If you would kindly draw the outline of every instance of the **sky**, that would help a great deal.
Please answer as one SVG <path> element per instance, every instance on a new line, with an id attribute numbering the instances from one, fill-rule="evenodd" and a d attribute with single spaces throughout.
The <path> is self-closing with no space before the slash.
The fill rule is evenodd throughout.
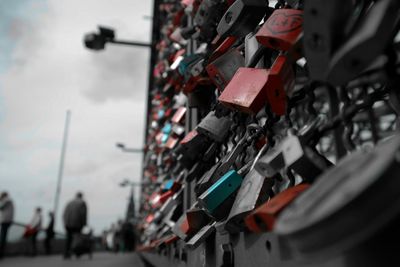
<path id="1" fill-rule="evenodd" d="M 120 188 L 119 184 L 125 177 L 137 182 L 140 178 L 141 154 L 124 153 L 115 147 L 115 142 L 122 142 L 131 147 L 143 147 L 149 53 L 148 48 L 108 45 L 104 51 L 94 52 L 83 48 L 82 39 L 84 34 L 95 30 L 97 25 L 109 26 L 115 29 L 117 38 L 146 42 L 150 41 L 152 1 L 134 0 L 1 0 L 0 8 L 0 191 L 7 190 L 14 201 L 16 208 L 15 221 L 26 223 L 30 221 L 35 207 L 41 206 L 46 215 L 53 208 L 66 110 L 72 111 L 59 211 L 56 221 L 56 229 L 62 230 L 61 214 L 66 202 L 73 198 L 78 189 L 83 192 L 89 208 L 89 224 L 97 233 L 125 214 L 130 189 Z"/>

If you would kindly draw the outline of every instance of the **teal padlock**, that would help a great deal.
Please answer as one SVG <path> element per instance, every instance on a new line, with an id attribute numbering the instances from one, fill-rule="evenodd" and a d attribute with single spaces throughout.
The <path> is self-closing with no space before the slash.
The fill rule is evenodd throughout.
<path id="1" fill-rule="evenodd" d="M 198 202 L 201 207 L 205 209 L 205 211 L 213 217 L 217 219 L 222 219 L 229 211 L 232 203 L 233 204 L 232 197 L 241 185 L 243 178 L 235 170 L 231 170 L 226 173 L 216 182 L 209 188 L 198 198 Z"/>

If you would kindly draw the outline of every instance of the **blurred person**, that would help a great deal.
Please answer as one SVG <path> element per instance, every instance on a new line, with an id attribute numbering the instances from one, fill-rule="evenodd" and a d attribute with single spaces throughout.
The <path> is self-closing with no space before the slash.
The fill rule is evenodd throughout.
<path id="1" fill-rule="evenodd" d="M 108 247 L 110 251 L 115 251 L 115 241 L 114 243 L 115 232 L 116 228 L 114 223 L 112 223 L 106 237 L 107 247 Z"/>
<path id="2" fill-rule="evenodd" d="M 123 223 L 121 219 L 120 218 L 117 222 L 115 232 L 114 238 L 115 246 L 115 251 L 116 253 L 124 251 L 123 243 L 122 228 Z"/>
<path id="3" fill-rule="evenodd" d="M 46 228 L 46 236 L 44 242 L 45 252 L 48 256 L 49 255 L 52 253 L 52 244 L 51 244 L 55 234 L 54 229 L 54 214 L 53 212 L 49 212 L 48 214 L 49 218 L 49 222 Z"/>
<path id="4" fill-rule="evenodd" d="M 64 254 L 64 258 L 67 259 L 71 257 L 71 247 L 74 235 L 79 234 L 84 226 L 87 224 L 87 206 L 83 198 L 83 194 L 80 192 L 78 192 L 75 198 L 68 203 L 64 211 L 63 218 L 64 224 L 66 231 L 66 240 Z"/>
<path id="5" fill-rule="evenodd" d="M 133 251 L 135 247 L 135 242 L 134 225 L 130 222 L 127 220 L 123 223 L 122 228 L 122 235 L 124 247 L 124 252 L 126 252 Z"/>
<path id="6" fill-rule="evenodd" d="M 34 212 L 33 216 L 28 226 L 27 225 L 26 233 L 23 235 L 27 238 L 27 242 L 30 243 L 30 252 L 29 254 L 33 257 L 37 255 L 37 245 L 36 247 L 37 241 L 37 236 L 41 228 L 42 223 L 42 219 L 41 208 L 37 207 Z"/>
<path id="7" fill-rule="evenodd" d="M 13 202 L 6 191 L 5 193 L 5 191 L 0 194 L 0 259 L 3 258 L 6 246 L 8 230 L 13 221 L 14 213 L 14 207 Z"/>

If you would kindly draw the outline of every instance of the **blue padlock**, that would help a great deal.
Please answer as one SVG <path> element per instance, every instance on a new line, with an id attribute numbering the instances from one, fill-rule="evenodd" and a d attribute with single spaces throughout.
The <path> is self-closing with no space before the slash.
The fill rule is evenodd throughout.
<path id="1" fill-rule="evenodd" d="M 225 217 L 229 212 L 229 207 L 232 205 L 225 204 L 228 203 L 233 204 L 233 201 L 230 201 L 233 194 L 237 191 L 241 184 L 243 179 L 235 170 L 231 170 L 226 173 L 216 182 L 208 189 L 198 198 L 199 205 L 205 209 L 207 213 L 208 213 L 215 218 L 218 219 Z M 226 205 L 230 206 L 225 208 Z"/>

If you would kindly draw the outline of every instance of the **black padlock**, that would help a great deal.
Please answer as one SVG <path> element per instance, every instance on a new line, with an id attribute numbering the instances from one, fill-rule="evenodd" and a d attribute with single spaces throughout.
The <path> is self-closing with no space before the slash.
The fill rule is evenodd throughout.
<path id="1" fill-rule="evenodd" d="M 186 242 L 185 247 L 192 250 L 196 248 L 202 243 L 206 240 L 207 236 L 208 237 L 215 232 L 215 227 L 214 227 L 216 223 L 214 222 L 211 223 L 205 226 L 196 233 L 191 239 Z"/>
<path id="2" fill-rule="evenodd" d="M 303 26 L 304 32 L 304 50 L 311 79 L 316 80 L 325 81 L 327 71 L 332 54 L 344 39 L 346 25 L 354 9 L 353 1 L 349 0 L 339 1 L 306 0 L 304 6 L 304 22 Z"/>
<path id="3" fill-rule="evenodd" d="M 215 114 L 215 111 L 210 111 L 207 115 L 200 123 L 196 128 L 198 132 L 205 135 L 211 139 L 216 142 L 223 142 L 229 131 L 232 124 L 232 120 L 227 116 L 218 118 Z"/>
<path id="4" fill-rule="evenodd" d="M 192 35 L 192 37 L 202 42 L 209 42 L 215 37 L 216 33 L 216 26 L 218 22 L 223 14 L 226 7 L 225 3 L 223 1 L 215 0 L 203 0 L 200 5 L 194 17 L 194 23 L 197 29 L 197 33 Z"/>
<path id="5" fill-rule="evenodd" d="M 231 49 L 231 50 L 222 55 L 212 62 L 207 65 L 206 69 L 208 74 L 210 78 L 220 91 L 222 91 L 232 78 L 239 67 L 244 67 L 245 65 L 244 57 L 241 54 L 237 49 Z"/>
<path id="6" fill-rule="evenodd" d="M 215 174 L 220 165 L 220 163 L 216 163 L 204 173 L 197 183 L 195 187 L 195 191 L 197 196 L 201 195 L 205 190 L 206 190 L 216 181 L 214 177 L 216 177 L 216 175 Z"/>
<path id="7" fill-rule="evenodd" d="M 368 10 L 366 15 L 350 36 L 333 55 L 329 65 L 329 69 L 327 73 L 326 79 L 330 84 L 338 86 L 346 83 L 355 78 L 381 55 L 383 54 L 385 49 L 390 43 L 399 29 L 396 28 L 399 15 L 400 1 L 394 0 L 378 1 Z"/>
<path id="8" fill-rule="evenodd" d="M 270 196 L 268 194 L 274 184 L 274 180 L 270 178 L 266 178 L 262 175 L 258 173 L 255 169 L 252 169 L 244 178 L 240 188 L 236 196 L 234 203 L 232 207 L 225 225 L 225 229 L 230 233 L 234 233 L 238 232 L 242 230 L 244 226 L 244 220 L 245 216 L 253 210 L 259 205 L 267 200 Z"/>
<path id="9" fill-rule="evenodd" d="M 223 16 L 218 25 L 217 31 L 220 36 L 224 38 L 228 36 L 234 36 L 240 38 L 245 36 L 249 33 L 253 31 L 267 13 L 269 10 L 268 1 L 263 0 L 236 0 L 228 9 Z"/>
<path id="10" fill-rule="evenodd" d="M 294 257 L 327 257 L 348 251 L 379 232 L 400 215 L 400 181 L 398 177 L 400 170 L 399 158 L 400 144 L 400 135 L 395 135 L 379 144 L 369 151 L 361 149 L 343 158 L 333 167 L 322 174 L 316 182 L 285 209 L 280 215 L 275 225 L 274 230 L 285 244 Z"/>

